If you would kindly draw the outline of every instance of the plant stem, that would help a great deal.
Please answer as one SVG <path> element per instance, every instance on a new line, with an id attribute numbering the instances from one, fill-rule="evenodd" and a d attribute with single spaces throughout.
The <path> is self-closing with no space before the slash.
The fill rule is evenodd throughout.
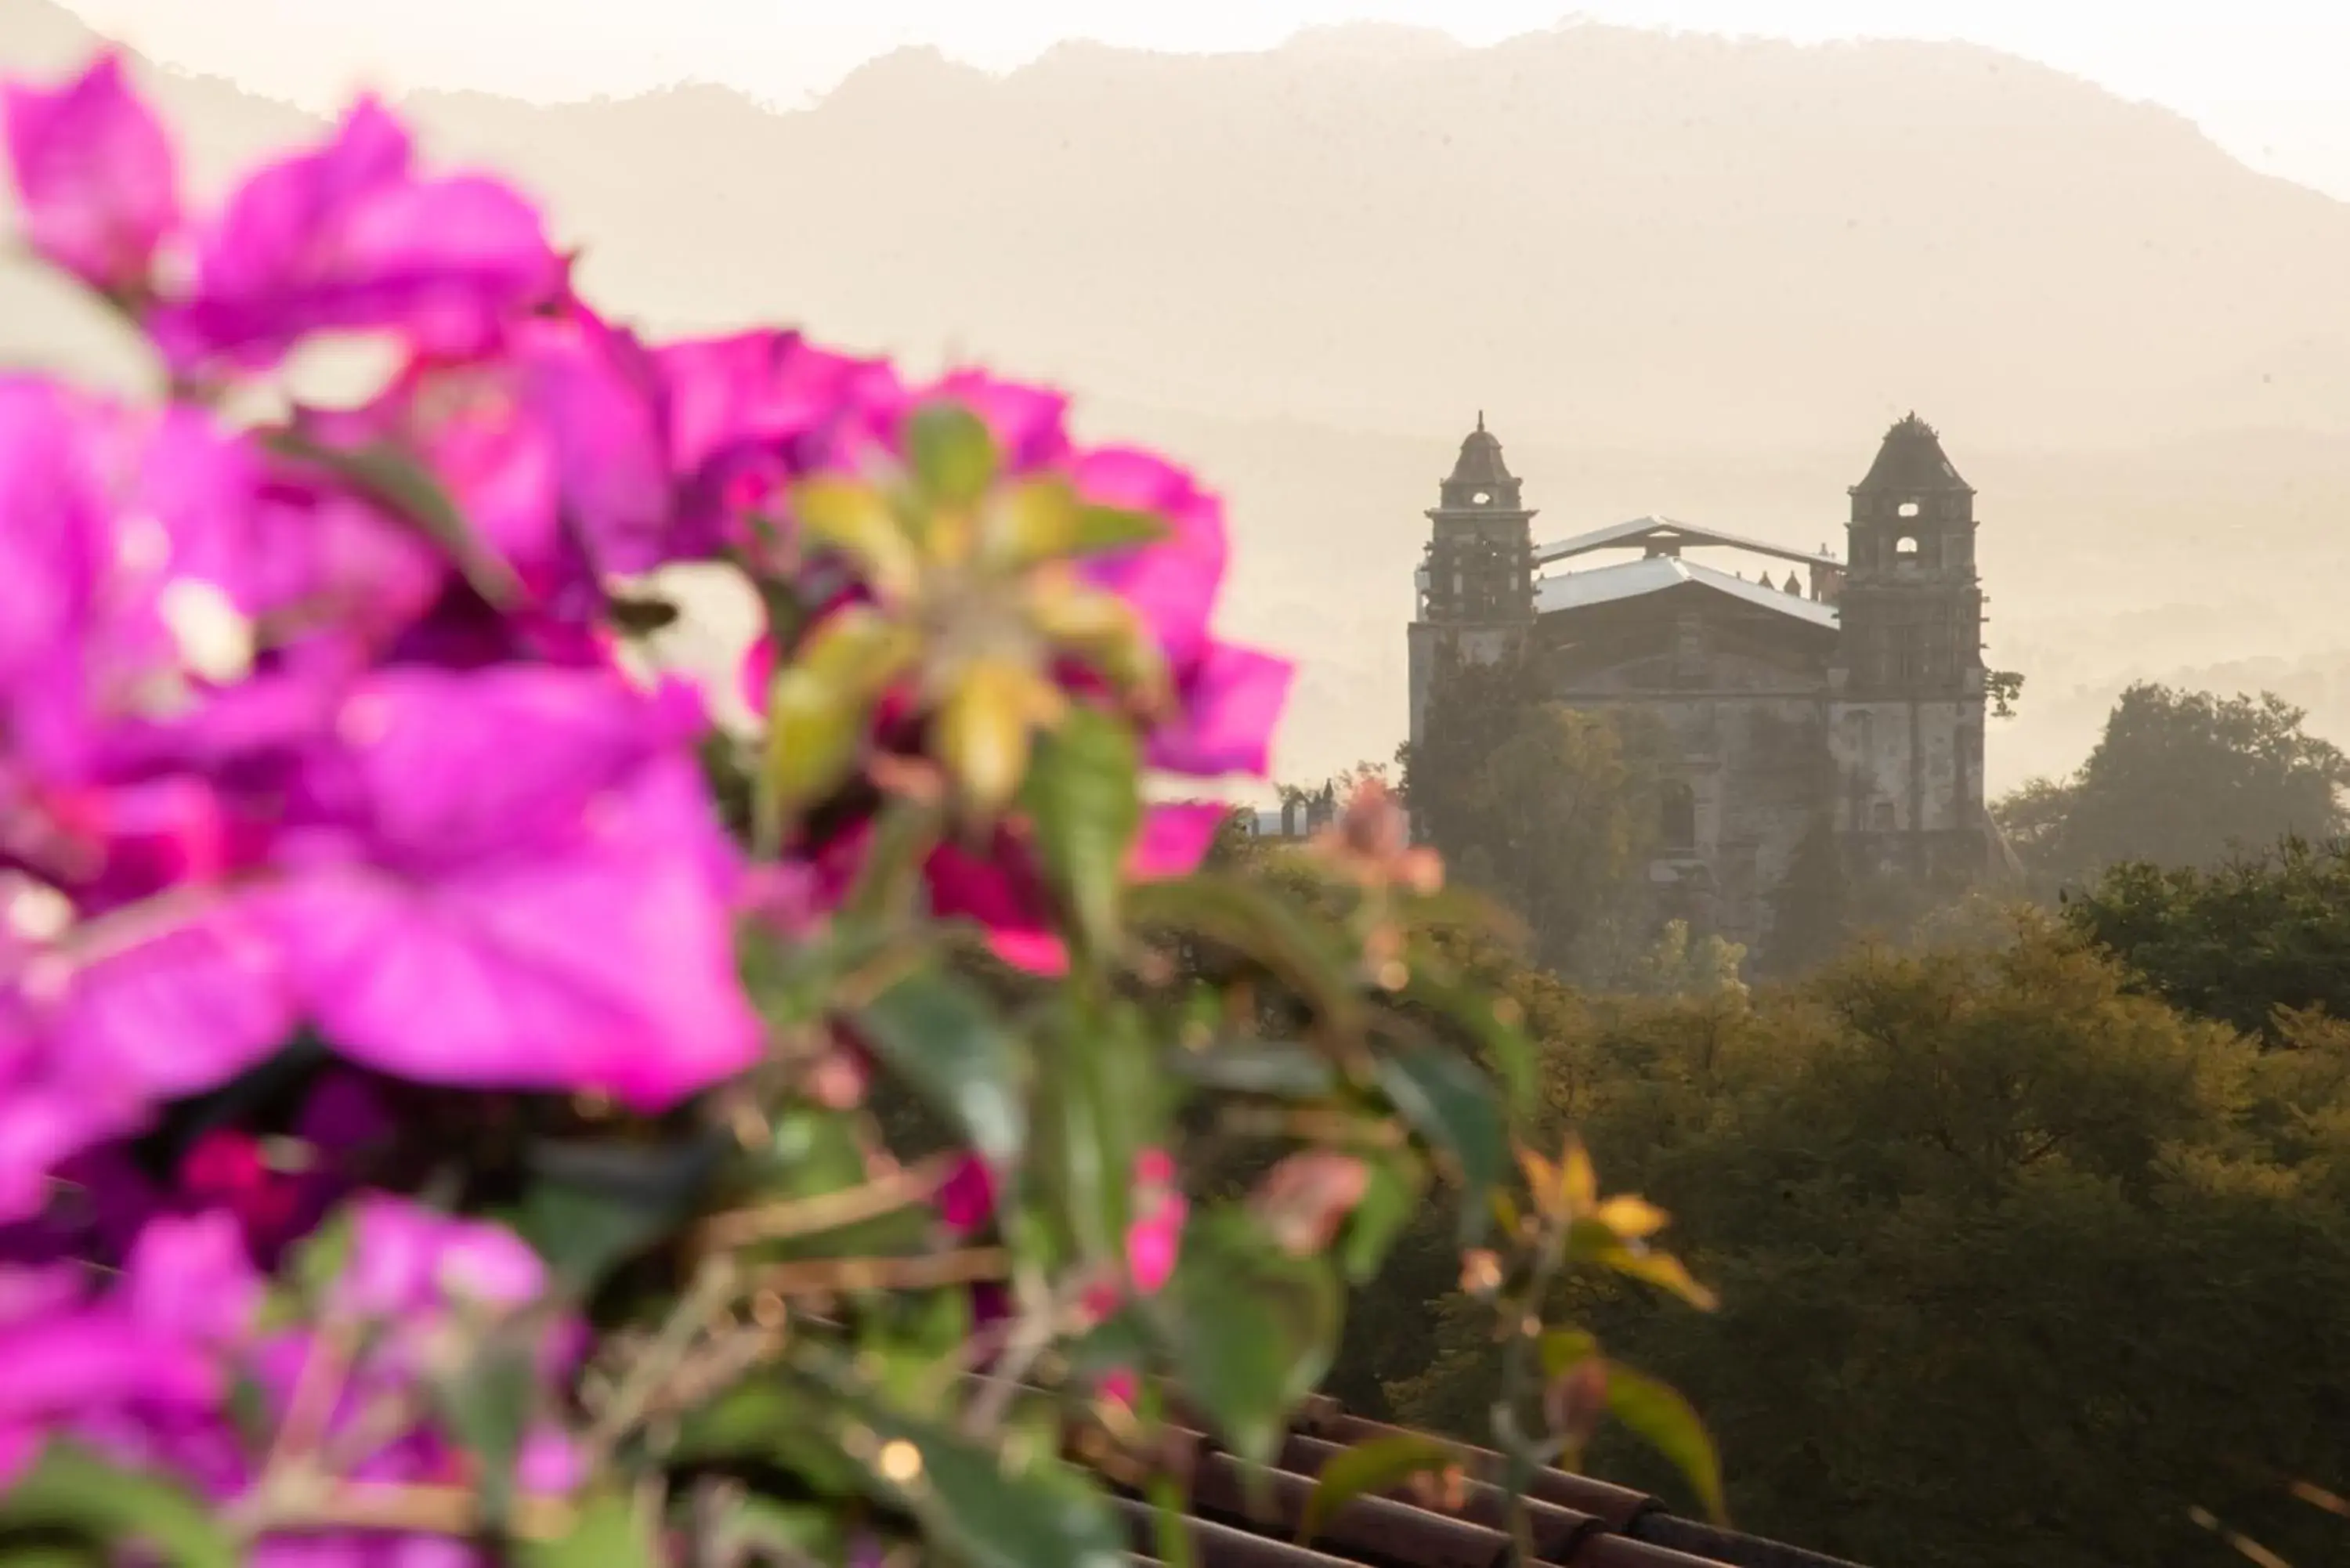
<path id="1" fill-rule="evenodd" d="M 721 1251 L 758 1241 L 796 1238 L 841 1228 L 886 1215 L 931 1195 L 951 1168 L 948 1159 L 936 1158 L 858 1186 L 807 1198 L 779 1201 L 716 1216 L 704 1224 L 702 1239 L 705 1245 Z"/>

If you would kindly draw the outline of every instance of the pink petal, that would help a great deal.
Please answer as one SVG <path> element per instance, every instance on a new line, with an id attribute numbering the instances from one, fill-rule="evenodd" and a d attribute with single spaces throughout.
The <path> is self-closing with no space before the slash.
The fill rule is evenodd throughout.
<path id="1" fill-rule="evenodd" d="M 103 54 L 79 78 L 52 91 L 12 85 L 0 88 L 0 119 L 32 246 L 38 254 L 102 290 L 127 290 L 145 281 L 156 247 L 180 220 L 175 162 L 168 137 L 152 112 L 130 91 L 119 54 Z"/>
<path id="2" fill-rule="evenodd" d="M 151 1222 L 140 1235 L 126 1267 L 129 1310 L 138 1321 L 159 1331 L 182 1333 L 213 1343 L 232 1343 L 247 1330 L 263 1296 L 264 1282 L 248 1260 L 242 1230 L 234 1216 L 223 1210 L 191 1217 L 161 1217 Z"/>
<path id="3" fill-rule="evenodd" d="M 1127 1234 L 1127 1252 L 1129 1274 L 1135 1290 L 1144 1295 L 1157 1293 L 1172 1276 L 1179 1258 L 1181 1231 L 1189 1209 L 1183 1197 L 1170 1194 L 1152 1211 L 1135 1220 Z"/>
<path id="4" fill-rule="evenodd" d="M 1238 773 L 1262 776 L 1269 765 L 1270 742 L 1294 678 L 1294 666 L 1285 659 L 1228 644 L 1211 643 L 1185 680 L 1180 697 L 1181 713 L 1173 722 L 1163 725 L 1150 735 L 1147 754 L 1152 766 L 1197 776 Z"/>
<path id="5" fill-rule="evenodd" d="M 155 333 L 175 368 L 190 370 L 218 356 L 247 369 L 268 368 L 305 335 L 323 330 L 397 329 L 424 353 L 465 358 L 491 346 L 503 321 L 560 296 L 566 267 L 547 242 L 536 208 L 506 186 L 485 177 L 415 178 L 408 133 L 380 103 L 359 102 L 324 146 L 261 171 L 236 191 L 200 248 L 198 287 L 187 303 L 158 314 Z"/>
<path id="6" fill-rule="evenodd" d="M 1132 1368 L 1118 1367 L 1101 1375 L 1097 1383 L 1097 1390 L 1104 1398 L 1124 1408 L 1132 1409 L 1139 1396 L 1139 1382 Z"/>
<path id="7" fill-rule="evenodd" d="M 716 827 L 691 763 L 678 762 L 604 799 L 577 844 L 410 875 L 362 863 L 324 863 L 295 874 L 275 899 L 281 938 L 310 1007 L 328 1036 L 352 1059 L 421 1082 L 506 1089 L 602 1090 L 644 1109 L 659 1109 L 749 1064 L 759 1050 L 760 1031 L 739 989 L 726 897 L 711 874 Z"/>
<path id="8" fill-rule="evenodd" d="M 957 1236 L 966 1236 L 983 1228 L 994 1210 L 994 1180 L 987 1164 L 976 1156 L 966 1155 L 936 1193 L 935 1203 L 941 1222 Z"/>
<path id="9" fill-rule="evenodd" d="M 1189 474 L 1149 452 L 1128 448 L 1107 448 L 1082 453 L 1073 464 L 1072 478 L 1081 495 L 1093 504 L 1152 514 L 1168 524 L 1169 535 L 1154 544 L 1096 560 L 1087 568 L 1095 580 L 1125 598 L 1143 616 L 1172 664 L 1189 666 L 1206 647 L 1210 618 L 1227 561 L 1228 546 L 1222 504 L 1213 495 L 1200 489 Z"/>
<path id="10" fill-rule="evenodd" d="M 367 831 L 394 850 L 436 862 L 462 861 L 551 832 L 567 836 L 596 800 L 657 756 L 680 753 L 702 727 L 701 702 L 689 685 L 672 680 L 649 695 L 605 670 L 510 666 L 463 672 L 416 667 L 385 670 L 351 691 L 338 722 L 352 763 L 353 807 L 364 814 Z"/>
<path id="11" fill-rule="evenodd" d="M 175 919 L 160 910 L 155 923 L 79 966 L 50 1025 L 59 1047 L 88 1077 L 152 1100 L 181 1097 L 213 1089 L 266 1058 L 289 1036 L 294 1023 L 293 996 L 257 904 L 224 898 Z M 128 922 L 144 919 L 134 909 L 119 917 Z"/>
<path id="12" fill-rule="evenodd" d="M 1185 875 L 1197 868 L 1232 808 L 1213 802 L 1186 802 L 1152 805 L 1146 814 L 1140 832 L 1128 855 L 1126 868 L 1128 878 L 1139 881 L 1160 879 Z"/>

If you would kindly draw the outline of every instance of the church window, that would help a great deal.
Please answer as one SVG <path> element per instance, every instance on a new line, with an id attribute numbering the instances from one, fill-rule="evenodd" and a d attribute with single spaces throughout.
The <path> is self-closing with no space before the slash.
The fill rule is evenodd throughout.
<path id="1" fill-rule="evenodd" d="M 1898 561 L 1917 561 L 1919 552 L 1919 541 L 1915 535 L 1903 535 L 1897 540 L 1895 555 Z"/>
<path id="2" fill-rule="evenodd" d="M 1693 791 L 1686 783 L 1673 782 L 1666 784 L 1662 797 L 1660 817 L 1660 838 L 1667 850 L 1691 850 L 1696 845 L 1696 810 Z"/>
<path id="3" fill-rule="evenodd" d="M 1492 498 L 1491 493 L 1480 491 L 1474 493 L 1471 497 L 1472 504 L 1481 506 L 1490 504 Z"/>
<path id="4" fill-rule="evenodd" d="M 1896 827 L 1895 808 L 1890 802 L 1881 800 L 1875 803 L 1872 809 L 1871 827 L 1877 831 L 1891 831 Z"/>
<path id="5" fill-rule="evenodd" d="M 1918 516 L 1920 513 L 1920 505 L 1918 501 L 1912 500 L 1901 503 L 1898 509 L 1898 514 L 1900 517 L 1910 518 Z"/>

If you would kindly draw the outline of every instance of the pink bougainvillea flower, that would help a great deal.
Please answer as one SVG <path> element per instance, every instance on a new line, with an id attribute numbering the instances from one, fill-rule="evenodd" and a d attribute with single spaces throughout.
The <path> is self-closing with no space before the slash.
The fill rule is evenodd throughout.
<path id="1" fill-rule="evenodd" d="M 495 344 L 505 321 L 563 296 L 567 272 L 531 204 L 501 182 L 477 175 L 419 176 L 408 132 L 380 103 L 365 99 L 351 110 L 325 144 L 263 170 L 244 182 L 200 238 L 193 292 L 156 313 L 151 326 L 168 359 L 185 371 L 220 360 L 247 369 L 268 368 L 310 334 L 329 331 L 397 330 L 420 352 L 464 358 Z"/>
<path id="2" fill-rule="evenodd" d="M 230 1382 L 226 1352 L 257 1301 L 258 1283 L 244 1259 L 234 1221 L 224 1216 L 156 1220 L 141 1233 L 121 1279 L 104 1295 L 92 1295 L 88 1272 L 71 1263 L 36 1271 L 0 1265 L 0 1488 L 31 1464 L 46 1438 L 62 1432 L 109 1449 L 139 1449 L 145 1428 L 181 1429 L 217 1414 Z"/>
<path id="3" fill-rule="evenodd" d="M 1173 1159 L 1165 1149 L 1152 1147 L 1142 1150 L 1135 1159 L 1132 1216 L 1126 1237 L 1127 1267 L 1133 1289 L 1143 1295 L 1157 1293 L 1172 1276 L 1180 1255 L 1181 1234 L 1189 1214 L 1188 1199 L 1175 1184 L 1177 1173 Z"/>
<path id="4" fill-rule="evenodd" d="M 1222 503 L 1183 471 L 1148 452 L 1113 446 L 1079 454 L 1071 465 L 1071 477 L 1080 495 L 1092 504 L 1149 514 L 1166 524 L 1167 535 L 1149 544 L 1093 559 L 1087 569 L 1095 581 L 1118 595 L 1139 612 L 1172 666 L 1180 670 L 1196 661 L 1205 650 L 1212 612 L 1228 560 L 1229 547 Z"/>
<path id="5" fill-rule="evenodd" d="M 983 1229 L 993 1216 L 995 1202 L 994 1178 L 986 1162 L 975 1155 L 964 1155 L 935 1193 L 934 1203 L 941 1220 L 950 1231 L 960 1237 L 971 1235 Z"/>
<path id="6" fill-rule="evenodd" d="M 775 503 L 781 486 L 871 439 L 858 435 L 887 421 L 903 396 L 901 385 L 886 362 L 835 354 L 809 344 L 796 333 L 761 330 L 659 346 L 652 354 L 660 388 L 667 454 L 677 489 L 676 549 L 690 559 L 725 546 L 756 543 L 746 526 L 754 513 L 779 514 Z"/>
<path id="7" fill-rule="evenodd" d="M 156 249 L 180 221 L 175 164 L 167 133 L 129 86 L 119 54 L 103 53 L 79 78 L 50 91 L 16 84 L 0 86 L 0 120 L 30 244 L 37 254 L 98 288 L 128 297 L 144 288 Z"/>
<path id="8" fill-rule="evenodd" d="M 1196 661 L 1178 672 L 1178 712 L 1173 719 L 1152 731 L 1146 754 L 1151 765 L 1196 777 L 1236 773 L 1262 777 L 1269 767 L 1271 741 L 1295 671 L 1287 659 L 1211 640 Z"/>
<path id="9" fill-rule="evenodd" d="M 1127 874 L 1131 880 L 1145 881 L 1181 877 L 1197 868 L 1232 808 L 1214 802 L 1181 802 L 1150 805 L 1127 859 Z"/>
<path id="10" fill-rule="evenodd" d="M 334 1289 L 338 1307 L 364 1319 L 415 1319 L 454 1303 L 476 1303 L 511 1312 L 525 1306 L 541 1295 L 546 1284 L 544 1265 L 525 1241 L 501 1226 L 445 1216 L 402 1199 L 372 1193 L 355 1201 L 350 1260 Z"/>
<path id="11" fill-rule="evenodd" d="M 390 1486 L 453 1484 L 466 1480 L 469 1459 L 431 1414 L 436 1402 L 419 1397 L 421 1379 L 448 1376 L 468 1354 L 471 1336 L 538 1303 L 546 1284 L 544 1266 L 522 1240 L 494 1225 L 432 1212 L 404 1199 L 369 1194 L 354 1206 L 348 1260 L 330 1291 L 341 1310 L 359 1314 L 372 1328 L 359 1355 L 341 1369 L 344 1396 L 328 1415 L 324 1449 L 345 1456 L 338 1481 Z M 313 1568 L 317 1564 L 447 1564 L 468 1568 L 494 1560 L 471 1542 L 421 1533 L 328 1534 L 264 1538 L 249 1554 L 249 1562 L 286 1568 Z M 299 1327 L 269 1336 L 247 1359 L 255 1406 L 268 1423 L 285 1420 L 312 1357 L 328 1353 L 313 1331 Z M 556 1497 L 575 1490 L 586 1475 L 582 1447 L 556 1421 L 537 1418 L 523 1431 L 514 1480 L 525 1496 Z M 581 1345 L 576 1319 L 551 1324 L 537 1343 L 536 1375 L 550 1381 L 568 1375 Z M 242 1471 L 211 1489 L 216 1496 L 234 1496 L 249 1487 L 264 1455 L 247 1449 Z M 408 1412 L 414 1424 L 403 1430 L 380 1422 L 386 1411 Z"/>
<path id="12" fill-rule="evenodd" d="M 16 760 L 56 763 L 80 747 L 98 687 L 116 652 L 103 618 L 114 547 L 92 410 L 49 382 L 26 377 L 0 376 L 0 702 L 5 747 Z"/>
<path id="13" fill-rule="evenodd" d="M 317 473 L 267 456 L 247 435 L 225 429 L 201 409 L 173 404 L 155 421 L 140 454 L 136 491 L 117 532 L 121 553 L 143 574 L 150 593 L 187 593 L 186 584 L 212 589 L 248 620 L 272 616 L 291 625 L 282 636 L 317 631 L 371 650 L 381 648 L 435 602 L 451 574 L 450 561 L 419 529 Z"/>
<path id="14" fill-rule="evenodd" d="M 414 668 L 370 676 L 345 705 L 341 750 L 322 758 L 312 777 L 306 817 L 282 835 L 283 882 L 265 892 L 286 959 L 313 1017 L 348 1057 L 397 1076 L 449 1085 L 606 1091 L 633 1105 L 657 1108 L 748 1064 L 759 1037 L 734 970 L 730 913 L 737 866 L 690 751 L 700 711 L 689 689 L 671 684 L 647 695 L 606 671 L 516 668 L 463 674 Z"/>
<path id="15" fill-rule="evenodd" d="M 82 1149 L 141 1128 L 159 1102 L 215 1088 L 266 1057 L 290 1033 L 294 1014 L 274 956 L 242 900 L 198 898 L 135 909 L 40 942 L 16 941 L 0 958 L 0 1223 L 36 1214 L 48 1197 L 44 1173 Z M 61 904 L 54 890 L 17 890 L 12 899 L 37 897 L 46 908 Z"/>
<path id="16" fill-rule="evenodd" d="M 1133 1410 L 1139 1395 L 1139 1383 L 1132 1368 L 1121 1366 L 1104 1372 L 1096 1382 L 1097 1390 L 1103 1399 L 1122 1409 Z"/>
<path id="17" fill-rule="evenodd" d="M 1031 973 L 1055 976 L 1067 969 L 1067 951 L 1053 922 L 1050 901 L 1035 870 L 1024 827 L 1016 822 L 1003 826 L 984 846 L 977 849 L 952 839 L 939 845 L 924 865 L 933 914 L 943 919 L 970 919 L 983 926 L 989 949 L 1003 962 Z M 1226 811 L 1211 802 L 1152 805 L 1128 855 L 1126 872 L 1131 880 L 1155 880 L 1184 875 L 1197 867 Z"/>
<path id="18" fill-rule="evenodd" d="M 629 335 L 600 321 L 580 306 L 510 323 L 495 354 L 459 360 L 414 360 L 391 386 L 362 410 L 307 413 L 304 430 L 330 444 L 355 449 L 390 441 L 421 457 L 486 544 L 504 556 L 535 606 L 586 620 L 603 607 L 598 587 L 608 575 L 648 572 L 670 560 L 670 476 L 661 442 L 653 363 Z"/>

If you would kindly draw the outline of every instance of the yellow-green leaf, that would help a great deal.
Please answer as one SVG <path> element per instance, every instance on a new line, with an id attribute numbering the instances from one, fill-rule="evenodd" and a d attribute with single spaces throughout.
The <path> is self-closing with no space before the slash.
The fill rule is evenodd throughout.
<path id="1" fill-rule="evenodd" d="M 910 631 L 860 606 L 837 614 L 818 629 L 793 664 L 777 673 L 769 691 L 766 773 L 768 788 L 783 809 L 795 809 L 826 795 L 839 785 L 857 762 L 872 707 L 889 682 L 910 665 L 917 649 Z"/>
<path id="2" fill-rule="evenodd" d="M 1365 1495 L 1383 1492 L 1415 1475 L 1440 1471 L 1462 1463 L 1461 1451 L 1440 1438 L 1419 1433 L 1402 1433 L 1369 1439 L 1332 1457 L 1324 1466 L 1300 1518 L 1296 1537 L 1298 1545 L 1309 1545 L 1334 1515 L 1348 1502 Z"/>
<path id="3" fill-rule="evenodd" d="M 969 666 L 941 702 L 936 723 L 935 741 L 940 758 L 972 804 L 985 816 L 1000 811 L 1017 793 L 1027 767 L 1033 728 L 1045 714 L 1036 689 L 1039 680 L 1029 671 L 1005 660 L 984 659 Z"/>
<path id="4" fill-rule="evenodd" d="M 854 561 L 868 586 L 885 601 L 900 602 L 914 593 L 920 566 L 915 545 L 886 496 L 872 485 L 830 475 L 807 479 L 793 489 L 793 513 L 810 537 Z"/>
<path id="5" fill-rule="evenodd" d="M 591 1495 L 575 1514 L 571 1529 L 559 1539 L 525 1545 L 517 1554 L 524 1568 L 654 1568 L 660 1559 L 647 1524 L 626 1494 L 608 1490 Z"/>
<path id="6" fill-rule="evenodd" d="M 1598 1353 L 1598 1343 L 1596 1336 L 1586 1330 L 1563 1327 L 1545 1331 L 1539 1343 L 1540 1362 L 1544 1378 L 1555 1378 Z"/>
<path id="7" fill-rule="evenodd" d="M 992 433 L 983 420 L 958 402 L 941 400 L 915 409 L 906 424 L 907 449 L 916 482 L 925 495 L 941 505 L 955 508 L 974 507 L 986 494 L 999 472 L 1000 457 Z"/>
<path id="8" fill-rule="evenodd" d="M 1611 1363 L 1607 1370 L 1607 1393 L 1608 1412 L 1674 1465 L 1689 1481 L 1712 1521 L 1721 1522 L 1726 1515 L 1718 1456 L 1700 1417 L 1685 1398 L 1670 1386 Z"/>
<path id="9" fill-rule="evenodd" d="M 1578 1221 L 1570 1232 L 1566 1252 L 1569 1261 L 1596 1266 L 1666 1289 L 1701 1310 L 1712 1310 L 1717 1303 L 1715 1293 L 1694 1279 L 1677 1257 L 1634 1243 L 1625 1243 L 1595 1219 Z"/>

